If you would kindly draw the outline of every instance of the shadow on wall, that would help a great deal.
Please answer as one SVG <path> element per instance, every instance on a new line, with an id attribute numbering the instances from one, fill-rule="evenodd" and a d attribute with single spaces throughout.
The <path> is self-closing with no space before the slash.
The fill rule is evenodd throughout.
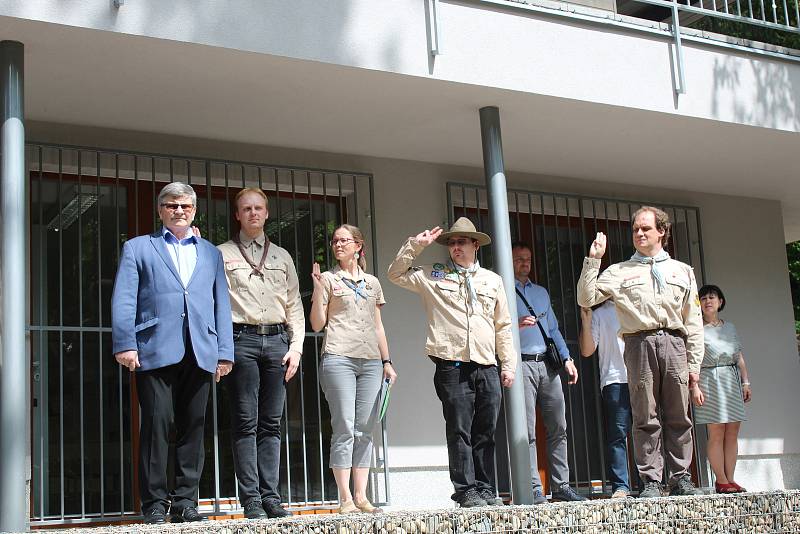
<path id="1" fill-rule="evenodd" d="M 722 59 L 715 60 L 712 102 L 712 115 L 721 120 L 785 130 L 800 130 L 800 109 L 798 109 L 798 94 L 800 94 L 800 70 L 791 65 L 775 60 L 746 60 L 741 56 L 729 55 Z M 753 91 L 755 99 L 738 96 Z M 743 65 L 747 65 L 751 71 L 752 76 L 744 69 Z M 755 87 L 749 88 L 751 80 L 755 82 Z M 725 109 L 728 105 L 733 109 Z"/>
<path id="2" fill-rule="evenodd" d="M 253 7 L 234 8 L 232 3 L 222 2 L 199 8 L 193 2 L 166 2 L 160 5 L 158 10 L 143 10 L 137 20 L 127 22 L 135 26 L 134 30 L 143 34 L 151 33 L 153 28 L 163 28 L 164 39 L 180 35 L 182 40 L 264 53 L 360 66 L 379 64 L 387 70 L 397 70 L 400 66 L 400 28 L 386 22 L 385 27 L 393 31 L 384 32 L 381 41 L 364 48 L 360 43 L 361 26 L 354 23 L 355 19 L 372 17 L 373 13 L 358 13 L 358 2 L 347 1 L 329 2 L 286 2 L 282 0 L 265 0 L 261 3 L 242 3 Z M 112 10 L 116 19 L 123 14 L 123 8 Z M 231 30 L 238 36 L 230 40 Z"/>

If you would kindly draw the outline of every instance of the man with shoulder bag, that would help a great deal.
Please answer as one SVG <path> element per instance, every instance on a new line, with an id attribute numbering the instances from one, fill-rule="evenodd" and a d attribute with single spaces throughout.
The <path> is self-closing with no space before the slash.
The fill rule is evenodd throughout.
<path id="1" fill-rule="evenodd" d="M 547 447 L 553 500 L 568 501 L 582 501 L 587 499 L 578 494 L 569 486 L 569 468 L 567 458 L 567 441 L 565 403 L 560 373 L 563 367 L 569 377 L 568 385 L 577 383 L 578 372 L 561 333 L 546 289 L 531 282 L 529 278 L 532 262 L 532 248 L 528 243 L 516 242 L 512 245 L 521 353 L 527 411 L 527 420 L 534 504 L 546 503 L 539 475 L 536 442 L 536 406 L 538 401 L 543 417 L 547 435 Z"/>

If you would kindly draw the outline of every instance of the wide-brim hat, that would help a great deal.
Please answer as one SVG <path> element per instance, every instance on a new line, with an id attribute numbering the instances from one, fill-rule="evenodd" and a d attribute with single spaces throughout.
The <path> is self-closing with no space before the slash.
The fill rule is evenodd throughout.
<path id="1" fill-rule="evenodd" d="M 465 236 L 476 240 L 480 246 L 491 244 L 491 239 L 489 235 L 477 231 L 475 226 L 470 219 L 461 216 L 451 227 L 447 232 L 443 232 L 436 240 L 437 243 L 447 246 L 448 242 L 448 239 L 455 236 Z"/>

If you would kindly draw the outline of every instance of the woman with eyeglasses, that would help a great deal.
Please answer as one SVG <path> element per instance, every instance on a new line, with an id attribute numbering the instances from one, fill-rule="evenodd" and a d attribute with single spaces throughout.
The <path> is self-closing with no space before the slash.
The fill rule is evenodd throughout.
<path id="1" fill-rule="evenodd" d="M 325 329 L 320 370 L 320 383 L 329 405 L 332 421 L 332 431 L 329 462 L 338 488 L 340 505 L 339 514 L 359 512 L 377 513 L 382 511 L 367 500 L 366 491 L 373 449 L 372 432 L 378 418 L 379 397 L 383 379 L 393 383 L 397 376 L 389 356 L 388 346 L 379 308 L 385 303 L 380 283 L 377 278 L 365 272 L 364 236 L 356 226 L 345 224 L 335 230 L 330 244 L 337 264 L 333 269 L 322 273 L 318 263 L 314 263 L 312 273 L 314 286 L 310 316 L 311 327 L 317 332 Z M 351 475 L 353 480 L 353 492 L 349 491 Z"/>

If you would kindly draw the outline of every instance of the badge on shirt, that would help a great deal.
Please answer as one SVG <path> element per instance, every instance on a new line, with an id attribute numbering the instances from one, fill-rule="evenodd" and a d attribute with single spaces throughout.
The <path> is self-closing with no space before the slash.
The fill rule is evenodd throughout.
<path id="1" fill-rule="evenodd" d="M 449 274 L 445 275 L 444 279 L 449 280 L 454 282 L 458 282 L 459 280 L 458 274 L 454 272 L 450 272 Z"/>
<path id="2" fill-rule="evenodd" d="M 444 264 L 439 263 L 435 263 L 433 266 L 433 269 L 437 271 L 444 271 L 446 268 Z"/>
<path id="3" fill-rule="evenodd" d="M 445 278 L 445 274 L 443 271 L 439 270 L 433 270 L 430 275 L 432 279 L 440 280 Z"/>

